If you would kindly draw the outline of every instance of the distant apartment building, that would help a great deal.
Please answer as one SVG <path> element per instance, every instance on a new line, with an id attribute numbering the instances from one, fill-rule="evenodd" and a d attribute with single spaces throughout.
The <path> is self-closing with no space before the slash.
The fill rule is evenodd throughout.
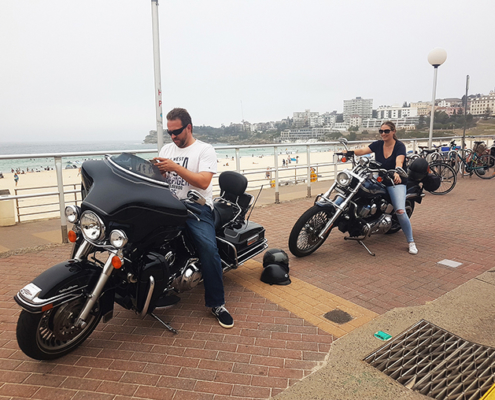
<path id="1" fill-rule="evenodd" d="M 366 130 L 374 128 L 379 129 L 384 122 L 389 121 L 393 122 L 396 126 L 396 129 L 400 129 L 411 130 L 415 129 L 415 127 L 419 122 L 419 116 L 411 116 L 413 117 L 391 118 L 375 118 L 363 119 L 361 124 L 361 128 Z"/>
<path id="2" fill-rule="evenodd" d="M 411 103 L 410 104 L 410 108 L 416 108 L 417 110 L 417 116 L 427 116 L 431 114 L 431 102 L 413 102 Z"/>
<path id="3" fill-rule="evenodd" d="M 362 122 L 362 118 L 358 115 L 352 115 L 350 118 L 349 122 L 349 126 L 352 127 L 360 127 Z"/>
<path id="4" fill-rule="evenodd" d="M 303 127 L 310 126 L 310 122 L 312 119 L 314 124 L 314 118 L 318 118 L 319 114 L 318 112 L 312 112 L 308 109 L 303 112 L 293 112 L 293 126 L 296 127 Z"/>
<path id="5" fill-rule="evenodd" d="M 418 115 L 418 109 L 412 107 L 390 106 L 380 106 L 376 111 L 376 119 L 397 119 L 409 117 L 414 117 Z"/>
<path id="6" fill-rule="evenodd" d="M 345 123 L 349 123 L 351 116 L 356 115 L 364 119 L 372 117 L 373 109 L 372 110 L 373 104 L 373 99 L 363 99 L 360 97 L 356 97 L 355 99 L 349 100 L 344 100 L 344 108 L 343 115 Z"/>
<path id="7" fill-rule="evenodd" d="M 316 128 L 306 127 L 307 128 L 291 129 L 287 129 L 281 132 L 281 136 L 280 138 L 281 142 L 303 141 L 304 142 L 310 140 L 317 140 L 326 134 L 334 132 L 336 130 L 329 127 L 320 127 Z"/>
<path id="8" fill-rule="evenodd" d="M 487 114 L 487 110 L 490 116 L 495 116 L 495 92 L 491 91 L 489 95 L 484 95 L 472 99 L 469 108 L 470 113 L 475 116 L 479 116 Z"/>

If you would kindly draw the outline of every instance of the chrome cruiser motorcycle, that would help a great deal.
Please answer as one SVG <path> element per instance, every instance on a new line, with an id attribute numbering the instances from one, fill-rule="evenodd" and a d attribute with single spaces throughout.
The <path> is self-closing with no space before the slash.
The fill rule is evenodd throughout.
<path id="1" fill-rule="evenodd" d="M 401 168 L 386 170 L 381 168 L 381 164 L 365 156 L 356 160 L 354 152 L 348 150 L 347 153 L 334 153 L 345 162 L 345 157 L 351 157 L 353 168 L 344 170 L 338 173 L 334 183 L 326 193 L 317 196 L 314 205 L 299 218 L 293 227 L 289 239 L 289 248 L 292 254 L 298 257 L 303 257 L 309 255 L 318 249 L 325 241 L 334 227 L 338 228 L 341 232 L 350 234 L 343 239 L 358 241 L 372 256 L 376 255 L 362 242 L 372 234 L 386 233 L 390 234 L 398 232 L 401 228 L 388 193 L 384 184 L 387 180 L 393 184 L 393 177 L 395 172 L 404 177 L 409 175 Z M 415 204 L 421 202 L 424 196 L 422 185 L 419 181 L 427 175 L 426 169 L 423 174 L 410 173 L 410 178 L 407 187 L 406 203 L 405 210 L 410 218 L 413 213 Z M 347 150 L 347 143 L 346 139 L 339 140 Z"/>
<path id="2" fill-rule="evenodd" d="M 66 216 L 73 225 L 68 237 L 74 244 L 71 258 L 48 269 L 17 293 L 14 300 L 22 307 L 17 326 L 17 340 L 20 348 L 27 356 L 40 360 L 56 359 L 70 353 L 88 337 L 102 319 L 105 323 L 113 317 L 114 302 L 142 316 L 151 315 L 172 332 L 177 333 L 175 329 L 158 318 L 152 311 L 166 304 L 170 295 L 190 290 L 202 281 L 201 265 L 191 241 L 184 230 L 186 218 L 198 218 L 196 204 L 204 204 L 205 200 L 197 191 L 190 191 L 187 200 L 181 201 L 174 196 L 157 168 L 148 161 L 133 155 L 125 153 L 118 156 L 108 156 L 103 160 L 86 161 L 81 169 L 83 200 L 80 207 L 70 205 L 66 209 Z M 264 228 L 245 216 L 252 206 L 253 196 L 246 193 L 247 179 L 236 172 L 226 171 L 219 176 L 220 196 L 214 202 L 216 237 L 224 272 L 235 268 L 267 248 Z"/>

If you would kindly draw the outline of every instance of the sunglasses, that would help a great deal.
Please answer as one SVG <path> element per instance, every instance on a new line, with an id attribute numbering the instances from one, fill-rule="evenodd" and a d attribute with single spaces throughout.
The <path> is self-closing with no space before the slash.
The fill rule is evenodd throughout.
<path id="1" fill-rule="evenodd" d="M 386 133 L 384 134 L 388 134 L 392 131 L 390 129 L 382 130 L 380 128 L 379 133 L 381 134 Z"/>
<path id="2" fill-rule="evenodd" d="M 188 125 L 188 124 L 184 126 L 183 127 L 176 130 L 171 131 L 167 129 L 167 133 L 171 136 L 173 135 L 176 136 L 180 135 L 183 131 Z"/>

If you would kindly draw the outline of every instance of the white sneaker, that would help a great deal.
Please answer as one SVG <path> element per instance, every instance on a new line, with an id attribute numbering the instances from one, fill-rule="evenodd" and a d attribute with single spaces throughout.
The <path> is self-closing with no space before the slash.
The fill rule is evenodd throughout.
<path id="1" fill-rule="evenodd" d="M 409 253 L 414 255 L 418 253 L 418 250 L 414 242 L 410 242 L 409 245 Z"/>

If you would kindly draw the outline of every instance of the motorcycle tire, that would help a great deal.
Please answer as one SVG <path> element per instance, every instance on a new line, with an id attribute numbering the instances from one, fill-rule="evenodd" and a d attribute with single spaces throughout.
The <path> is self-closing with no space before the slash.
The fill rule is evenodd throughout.
<path id="1" fill-rule="evenodd" d="M 301 216 L 294 225 L 291 231 L 289 239 L 289 249 L 294 256 L 299 257 L 304 257 L 309 255 L 315 251 L 321 246 L 328 236 L 330 232 L 323 238 L 319 237 L 321 230 L 331 218 L 333 214 L 333 211 L 325 210 L 318 206 L 313 206 L 304 213 Z"/>
<path id="2" fill-rule="evenodd" d="M 16 334 L 19 347 L 27 356 L 37 360 L 53 360 L 64 356 L 71 352 L 86 340 L 96 327 L 101 319 L 101 313 L 100 309 L 97 305 L 90 314 L 88 318 L 88 324 L 83 328 L 75 328 L 75 321 L 78 317 L 85 303 L 83 297 L 72 301 L 38 314 L 33 314 L 23 310 L 20 315 L 18 320 Z"/>
<path id="3" fill-rule="evenodd" d="M 401 230 L 400 224 L 397 217 L 395 213 L 394 213 L 392 217 L 392 225 L 390 229 L 385 233 L 388 234 L 392 234 L 396 233 Z M 406 199 L 406 206 L 405 206 L 408 217 L 411 218 L 412 215 L 414 211 L 414 208 L 415 204 L 413 200 L 408 199 L 407 201 Z"/>

